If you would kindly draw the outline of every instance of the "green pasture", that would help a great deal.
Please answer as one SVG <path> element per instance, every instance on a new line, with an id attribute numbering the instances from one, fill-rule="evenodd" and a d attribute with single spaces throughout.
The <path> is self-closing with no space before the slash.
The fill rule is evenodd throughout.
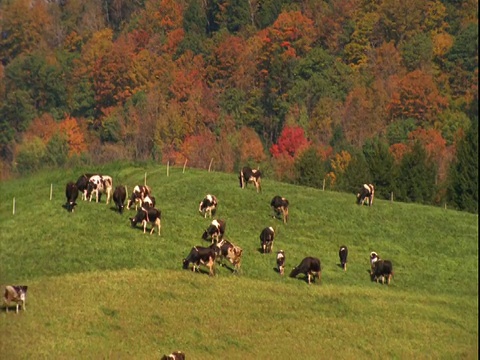
<path id="1" fill-rule="evenodd" d="M 373 207 L 355 205 L 355 195 L 296 186 L 263 179 L 261 193 L 256 193 L 253 185 L 241 190 L 236 174 L 169 167 L 148 165 L 112 164 L 104 167 L 43 172 L 29 177 L 0 183 L 0 285 L 28 285 L 27 310 L 18 314 L 0 307 L 0 359 L 158 359 L 165 353 L 180 349 L 191 359 L 478 359 L 478 215 L 447 209 L 375 199 Z M 129 192 L 147 179 L 162 215 L 161 236 L 144 234 L 140 227 L 132 229 L 128 218 L 135 215 L 134 209 L 118 215 L 112 204 L 106 205 L 104 195 L 100 203 L 79 201 L 74 213 L 64 210 L 66 182 L 76 180 L 83 172 L 99 172 L 113 177 L 114 185 L 125 184 Z M 207 193 L 216 195 L 220 203 L 215 217 L 226 220 L 226 238 L 245 250 L 240 274 L 234 276 L 228 268 L 217 266 L 215 277 L 182 269 L 182 260 L 194 245 L 209 246 L 200 236 L 211 220 L 203 218 L 198 211 L 198 204 Z M 282 249 L 286 252 L 286 277 L 281 277 L 275 270 L 275 254 L 260 254 L 259 234 L 266 225 L 277 230 L 274 251 Z M 390 286 L 370 282 L 368 255 L 374 250 L 383 258 L 393 261 L 395 275 Z M 288 272 L 306 256 L 320 257 L 322 265 L 322 282 L 308 285 L 300 275 L 297 279 L 288 278 Z M 290 220 L 287 225 L 272 217 L 270 201 L 277 194 L 290 200 Z M 342 244 L 349 248 L 348 270 L 344 273 L 339 265 L 338 250 Z"/>

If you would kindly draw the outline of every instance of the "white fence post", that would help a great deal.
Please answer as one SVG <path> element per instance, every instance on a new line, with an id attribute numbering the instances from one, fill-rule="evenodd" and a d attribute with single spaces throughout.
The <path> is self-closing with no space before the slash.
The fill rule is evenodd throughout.
<path id="1" fill-rule="evenodd" d="M 167 178 L 169 175 L 169 161 L 167 161 Z"/>
<path id="2" fill-rule="evenodd" d="M 15 215 L 15 204 L 16 206 L 15 200 L 15 196 L 13 199 L 13 207 L 12 214 Z"/>
<path id="3" fill-rule="evenodd" d="M 210 172 L 211 167 L 213 160 L 213 158 L 212 158 L 209 165 L 208 172 Z"/>
<path id="4" fill-rule="evenodd" d="M 51 182 L 50 193 L 50 200 L 52 200 L 53 185 Z"/>
<path id="5" fill-rule="evenodd" d="M 183 168 L 183 172 L 184 174 L 185 170 L 188 159 L 185 159 L 185 162 Z"/>
<path id="6" fill-rule="evenodd" d="M 144 182 L 144 186 L 148 185 L 147 184 L 147 172 L 145 172 Z"/>

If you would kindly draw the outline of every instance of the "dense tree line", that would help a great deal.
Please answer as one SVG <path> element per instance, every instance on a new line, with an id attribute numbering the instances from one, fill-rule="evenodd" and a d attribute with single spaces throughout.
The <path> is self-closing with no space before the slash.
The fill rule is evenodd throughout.
<path id="1" fill-rule="evenodd" d="M 478 212 L 478 0 L 336 0 L 247 0 L 106 0 L 5 0 L 0 3 L 0 161 L 3 177 L 33 171 L 46 166 L 90 165 L 116 160 L 149 161 L 207 167 L 213 158 L 216 170 L 235 171 L 244 165 L 260 166 L 267 175 L 283 181 L 353 193 L 363 182 L 375 183 L 379 197 L 429 204 L 449 204 L 461 210 Z"/>

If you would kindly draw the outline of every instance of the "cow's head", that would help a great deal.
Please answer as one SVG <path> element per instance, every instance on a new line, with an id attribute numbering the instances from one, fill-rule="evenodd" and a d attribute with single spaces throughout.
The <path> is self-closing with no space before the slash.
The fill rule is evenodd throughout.
<path id="1" fill-rule="evenodd" d="M 74 207 L 78 204 L 76 202 L 72 202 L 71 201 L 67 202 L 67 203 L 66 207 L 69 212 L 73 212 L 74 211 Z"/>
<path id="2" fill-rule="evenodd" d="M 135 227 L 138 221 L 136 217 L 132 218 L 129 218 L 130 222 L 132 227 Z"/>
<path id="3" fill-rule="evenodd" d="M 188 269 L 189 261 L 187 259 L 183 259 L 182 261 L 182 265 L 183 269 Z"/>
<path id="4" fill-rule="evenodd" d="M 208 229 L 204 230 L 204 231 L 202 235 L 202 239 L 204 240 L 208 240 L 208 239 L 210 235 L 208 231 Z"/>

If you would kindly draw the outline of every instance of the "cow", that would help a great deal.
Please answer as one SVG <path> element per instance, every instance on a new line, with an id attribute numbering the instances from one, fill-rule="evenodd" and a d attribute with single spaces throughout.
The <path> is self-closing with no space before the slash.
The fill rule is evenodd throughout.
<path id="1" fill-rule="evenodd" d="M 155 208 L 140 208 L 137 212 L 136 217 L 130 218 L 131 226 L 135 227 L 137 223 L 141 223 L 145 234 L 146 232 L 147 223 L 152 223 L 152 228 L 149 234 L 153 234 L 156 225 L 158 229 L 158 235 L 160 235 L 161 225 L 161 211 Z"/>
<path id="2" fill-rule="evenodd" d="M 360 205 L 364 205 L 365 201 L 366 201 L 368 206 L 372 206 L 374 197 L 374 185 L 370 184 L 363 184 L 363 185 L 357 194 L 357 204 Z"/>
<path id="3" fill-rule="evenodd" d="M 199 212 L 205 217 L 203 218 L 207 218 L 207 214 L 210 218 L 215 214 L 217 207 L 218 203 L 217 199 L 214 195 L 208 194 L 207 194 L 204 199 L 200 202 L 199 207 Z"/>
<path id="4" fill-rule="evenodd" d="M 246 187 L 248 183 L 252 183 L 254 184 L 257 191 L 257 193 L 261 191 L 261 177 L 262 175 L 259 169 L 252 169 L 249 167 L 243 167 L 240 172 L 239 175 L 240 186 L 242 189 Z"/>
<path id="5" fill-rule="evenodd" d="M 236 245 L 225 239 L 223 239 L 218 242 L 209 246 L 214 249 L 216 253 L 216 259 L 219 264 L 224 265 L 222 262 L 225 259 L 229 260 L 234 267 L 233 272 L 238 274 L 241 264 L 243 249 Z"/>
<path id="6" fill-rule="evenodd" d="M 209 276 L 215 276 L 215 266 L 216 252 L 214 248 L 210 247 L 195 246 L 191 250 L 187 257 L 183 261 L 183 269 L 188 269 L 189 264 L 192 263 L 192 271 L 199 271 L 200 264 L 204 265 L 209 268 Z"/>
<path id="7" fill-rule="evenodd" d="M 87 200 L 87 189 L 89 182 L 90 178 L 96 174 L 90 173 L 85 173 L 87 174 L 82 174 L 78 179 L 76 183 L 76 185 L 78 189 L 81 193 L 81 199 L 83 200 Z"/>
<path id="8" fill-rule="evenodd" d="M 134 203 L 135 205 L 135 210 L 137 210 L 137 206 L 140 205 L 140 208 L 141 207 L 146 196 L 150 196 L 151 195 L 151 191 L 150 187 L 146 186 L 138 186 L 138 185 L 134 187 L 134 188 L 131 196 L 127 203 L 127 209 L 131 209 L 130 208 Z"/>
<path id="9" fill-rule="evenodd" d="M 264 253 L 271 253 L 273 246 L 274 239 L 275 235 L 275 230 L 271 227 L 267 227 L 262 230 L 262 231 L 260 235 L 260 239 L 262 251 Z"/>
<path id="10" fill-rule="evenodd" d="M 206 230 L 205 229 L 202 235 L 202 239 L 205 240 L 211 239 L 212 245 L 216 240 L 217 242 L 223 238 L 225 232 L 226 226 L 226 222 L 223 220 L 218 220 L 214 219 Z"/>
<path id="11" fill-rule="evenodd" d="M 283 250 L 279 250 L 277 253 L 276 259 L 277 269 L 280 274 L 281 275 L 283 276 L 284 275 L 285 263 L 286 258 L 285 257 L 285 253 Z"/>
<path id="12" fill-rule="evenodd" d="M 113 201 L 115 204 L 120 214 L 122 214 L 124 209 L 124 205 L 126 198 L 126 190 L 125 186 L 121 185 L 116 187 L 114 192 L 113 195 Z"/>
<path id="13" fill-rule="evenodd" d="M 65 190 L 66 198 L 66 202 L 65 207 L 69 213 L 74 211 L 74 207 L 77 205 L 76 201 L 78 197 L 79 192 L 76 184 L 72 182 L 68 182 L 66 186 L 66 192 Z"/>
<path id="14" fill-rule="evenodd" d="M 11 303 L 15 303 L 16 307 L 16 312 L 17 314 L 20 308 L 26 311 L 26 297 L 28 286 L 23 285 L 15 286 L 9 286 L 11 285 L 5 287 L 4 298 L 4 303 L 6 308 L 6 312 L 8 312 Z"/>
<path id="15" fill-rule="evenodd" d="M 163 355 L 161 359 L 162 360 L 185 360 L 185 354 L 181 351 L 174 351 L 174 352 L 168 355 Z"/>
<path id="16" fill-rule="evenodd" d="M 372 281 L 376 281 L 378 284 L 378 280 L 381 278 L 383 285 L 385 282 L 385 278 L 387 278 L 387 283 L 389 286 L 392 276 L 394 275 L 392 262 L 389 260 L 382 260 L 380 259 L 374 263 L 372 274 Z"/>
<path id="17" fill-rule="evenodd" d="M 348 249 L 345 245 L 341 245 L 339 251 L 339 257 L 341 266 L 345 272 L 347 269 L 347 265 Z"/>
<path id="18" fill-rule="evenodd" d="M 321 282 L 321 264 L 319 259 L 314 257 L 305 257 L 298 266 L 293 268 L 292 272 L 290 273 L 290 277 L 294 278 L 301 273 L 305 275 L 307 279 L 308 284 L 310 285 L 312 278 L 314 282 L 316 276 Z"/>
<path id="19" fill-rule="evenodd" d="M 106 204 L 109 204 L 112 194 L 113 185 L 113 181 L 111 177 L 107 175 L 93 175 L 89 180 L 87 187 L 87 198 L 91 201 L 95 193 L 96 202 L 98 203 L 101 199 L 102 192 L 103 194 L 104 192 L 107 196 Z"/>
<path id="20" fill-rule="evenodd" d="M 154 197 L 150 195 L 146 195 L 143 200 L 142 205 L 143 208 L 154 208 L 156 204 L 156 202 L 155 197 Z"/>
<path id="21" fill-rule="evenodd" d="M 273 217 L 276 218 L 280 216 L 282 216 L 283 222 L 287 224 L 289 216 L 288 210 L 289 204 L 289 201 L 285 198 L 278 195 L 271 200 L 271 205 L 273 212 Z"/>
<path id="22" fill-rule="evenodd" d="M 369 260 L 370 264 L 370 274 L 373 275 L 374 265 L 380 258 L 378 254 L 374 251 L 373 250 L 370 254 Z"/>

